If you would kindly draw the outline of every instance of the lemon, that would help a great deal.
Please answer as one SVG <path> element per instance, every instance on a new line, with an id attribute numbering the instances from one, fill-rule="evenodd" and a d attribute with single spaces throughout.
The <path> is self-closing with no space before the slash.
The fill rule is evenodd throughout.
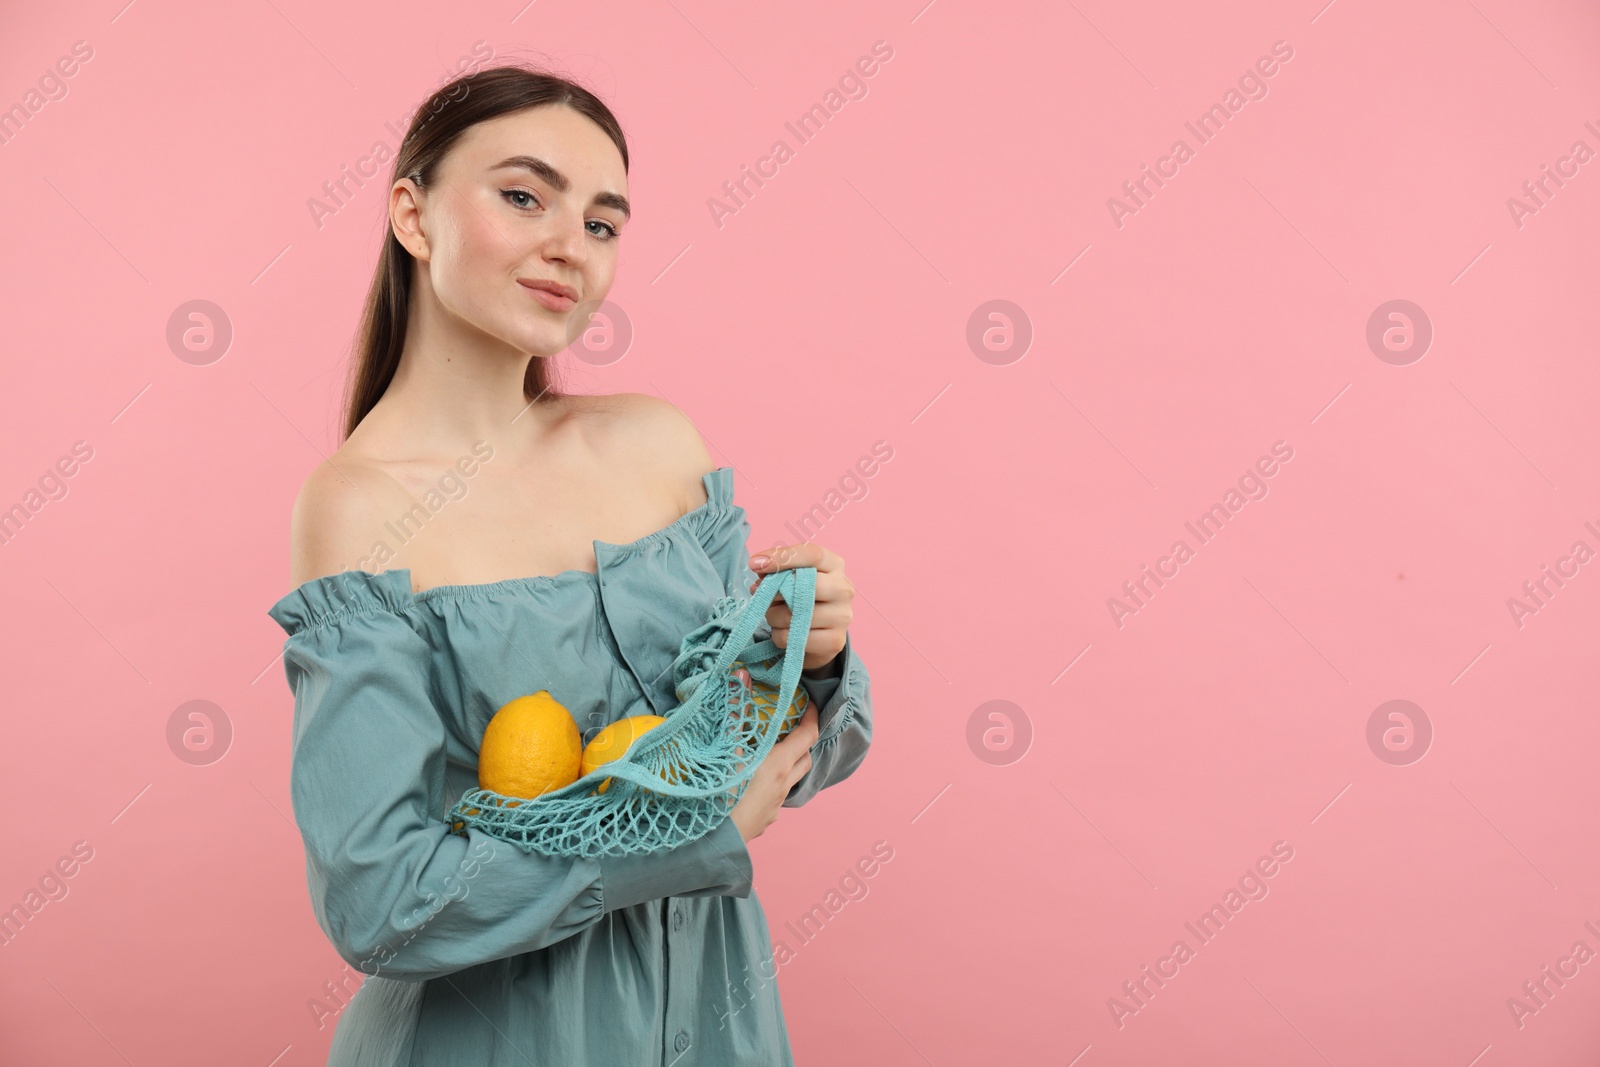
<path id="1" fill-rule="evenodd" d="M 485 729 L 479 753 L 478 779 L 480 788 L 511 797 L 531 799 L 573 783 L 579 776 L 583 748 L 578 727 L 569 711 L 544 690 L 506 702 L 494 715 Z"/>
<path id="2" fill-rule="evenodd" d="M 768 720 L 776 707 L 778 700 L 778 691 L 775 687 L 752 679 L 750 684 L 752 692 L 752 701 L 756 707 L 759 718 L 764 724 Z M 799 720 L 808 705 L 809 699 L 803 686 L 797 686 L 794 698 L 779 733 L 780 738 L 786 735 Z"/>
<path id="3" fill-rule="evenodd" d="M 647 731 L 665 721 L 664 717 L 651 714 L 641 714 L 620 719 L 603 728 L 582 750 L 581 757 L 580 777 L 604 764 L 622 757 L 636 739 Z M 610 777 L 602 781 L 597 791 L 602 793 L 608 788 Z"/>

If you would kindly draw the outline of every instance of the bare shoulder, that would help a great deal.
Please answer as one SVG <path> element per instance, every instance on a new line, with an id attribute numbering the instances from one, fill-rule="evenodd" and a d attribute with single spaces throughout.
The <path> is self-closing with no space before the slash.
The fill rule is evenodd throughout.
<path id="1" fill-rule="evenodd" d="M 606 397 L 608 414 L 602 433 L 608 450 L 614 450 L 631 464 L 649 464 L 651 476 L 681 487 L 686 509 L 698 506 L 707 500 L 701 477 L 717 468 L 701 435 L 690 419 L 672 403 L 654 395 L 638 393 L 619 393 Z"/>
<path id="2" fill-rule="evenodd" d="M 291 515 L 291 587 L 297 587 L 307 581 L 352 569 L 377 570 L 366 561 L 385 516 L 405 507 L 409 500 L 394 479 L 357 455 L 337 453 L 310 471 L 296 498 Z"/>

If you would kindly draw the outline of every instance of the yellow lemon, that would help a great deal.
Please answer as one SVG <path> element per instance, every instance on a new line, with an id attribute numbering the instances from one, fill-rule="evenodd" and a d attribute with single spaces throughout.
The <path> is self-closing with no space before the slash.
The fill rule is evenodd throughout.
<path id="1" fill-rule="evenodd" d="M 756 706 L 759 718 L 764 723 L 768 720 L 776 707 L 778 700 L 777 688 L 751 679 L 752 701 Z M 803 686 L 797 686 L 794 698 L 779 733 L 780 738 L 786 735 L 800 719 L 808 705 L 809 699 Z"/>
<path id="2" fill-rule="evenodd" d="M 497 711 L 485 729 L 479 755 L 478 777 L 480 788 L 511 797 L 531 799 L 573 783 L 579 776 L 583 745 L 578 727 L 570 712 L 546 690 L 509 701 Z"/>
<path id="3" fill-rule="evenodd" d="M 620 719 L 608 725 L 597 734 L 582 751 L 580 777 L 606 763 L 621 758 L 637 738 L 647 731 L 665 721 L 664 717 L 651 714 L 641 714 Z M 610 777 L 602 781 L 597 791 L 602 793 L 608 788 Z"/>

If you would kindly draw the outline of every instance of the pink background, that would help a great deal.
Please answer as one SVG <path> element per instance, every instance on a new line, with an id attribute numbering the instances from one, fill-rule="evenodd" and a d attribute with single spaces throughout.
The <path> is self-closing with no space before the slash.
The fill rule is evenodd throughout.
<path id="1" fill-rule="evenodd" d="M 484 41 L 500 58 L 549 59 L 602 94 L 630 134 L 634 215 L 612 297 L 636 330 L 625 357 L 602 367 L 561 357 L 573 389 L 654 392 L 683 408 L 738 479 L 758 548 L 828 493 L 882 440 L 894 453 L 814 538 L 843 556 L 859 592 L 853 632 L 874 679 L 875 745 L 862 769 L 754 842 L 757 885 L 775 935 L 797 953 L 778 978 L 801 1064 L 1592 1064 L 1600 1053 L 1600 957 L 1518 1025 L 1506 1002 L 1581 942 L 1600 953 L 1599 775 L 1600 562 L 1589 562 L 1519 628 L 1506 602 L 1600 524 L 1594 306 L 1600 160 L 1589 162 L 1519 227 L 1506 202 L 1580 141 L 1600 151 L 1600 13 L 1577 0 L 1190 4 L 714 4 L 253 4 L 13 5 L 0 38 L 0 106 L 19 101 L 81 39 L 94 54 L 0 151 L 7 380 L 0 406 L 0 508 L 19 503 L 79 440 L 94 454 L 0 551 L 8 690 L 0 907 L 16 905 L 78 840 L 94 854 L 0 954 L 0 1059 L 9 1064 L 322 1064 L 330 1036 L 307 1007 L 343 966 L 313 920 L 287 792 L 291 708 L 269 606 L 287 591 L 288 510 L 304 474 L 334 446 L 346 356 L 384 222 L 384 174 L 318 227 L 307 205 Z M 165 730 L 176 707 L 199 698 L 220 705 L 234 733 L 222 759 L 200 767 L 176 758 Z M 1368 317 L 1395 298 L 1421 306 L 1435 334 L 1421 360 L 1393 366 L 1366 345 Z M 235 333 L 223 358 L 193 366 L 168 347 L 168 318 L 195 298 L 219 304 Z M 1425 757 L 1394 766 L 1368 746 L 1367 720 L 1389 699 L 1414 701 L 1433 726 Z M 1279 440 L 1294 454 L 1209 545 L 1184 530 Z M 1281 840 L 1294 854 L 1209 945 L 1185 930 Z M 894 53 L 809 144 L 785 130 L 881 39 Z M 1280 40 L 1294 54 L 1206 145 L 1185 129 Z M 894 856 L 809 943 L 785 935 L 880 840 Z M 984 360 L 966 342 L 969 318 L 993 298 L 1020 307 L 1033 341 Z M 795 156 L 719 229 L 706 203 L 781 137 Z M 1195 155 L 1120 228 L 1106 203 L 1181 137 Z M 1119 628 L 1106 603 L 1182 537 L 1195 556 Z M 1107 1003 L 1182 938 L 1196 954 L 1119 1027 Z M 992 700 L 1017 706 L 990 743 L 968 741 Z"/>

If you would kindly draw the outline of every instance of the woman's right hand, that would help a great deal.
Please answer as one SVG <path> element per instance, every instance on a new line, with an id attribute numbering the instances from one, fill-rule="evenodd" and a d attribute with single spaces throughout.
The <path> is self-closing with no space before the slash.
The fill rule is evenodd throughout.
<path id="1" fill-rule="evenodd" d="M 809 702 L 806 710 L 793 728 L 774 745 L 748 782 L 744 792 L 730 814 L 746 842 L 762 834 L 766 828 L 777 821 L 781 807 L 793 786 L 810 770 L 812 763 L 810 750 L 818 735 L 816 702 Z M 742 747 L 735 750 L 742 754 Z"/>

